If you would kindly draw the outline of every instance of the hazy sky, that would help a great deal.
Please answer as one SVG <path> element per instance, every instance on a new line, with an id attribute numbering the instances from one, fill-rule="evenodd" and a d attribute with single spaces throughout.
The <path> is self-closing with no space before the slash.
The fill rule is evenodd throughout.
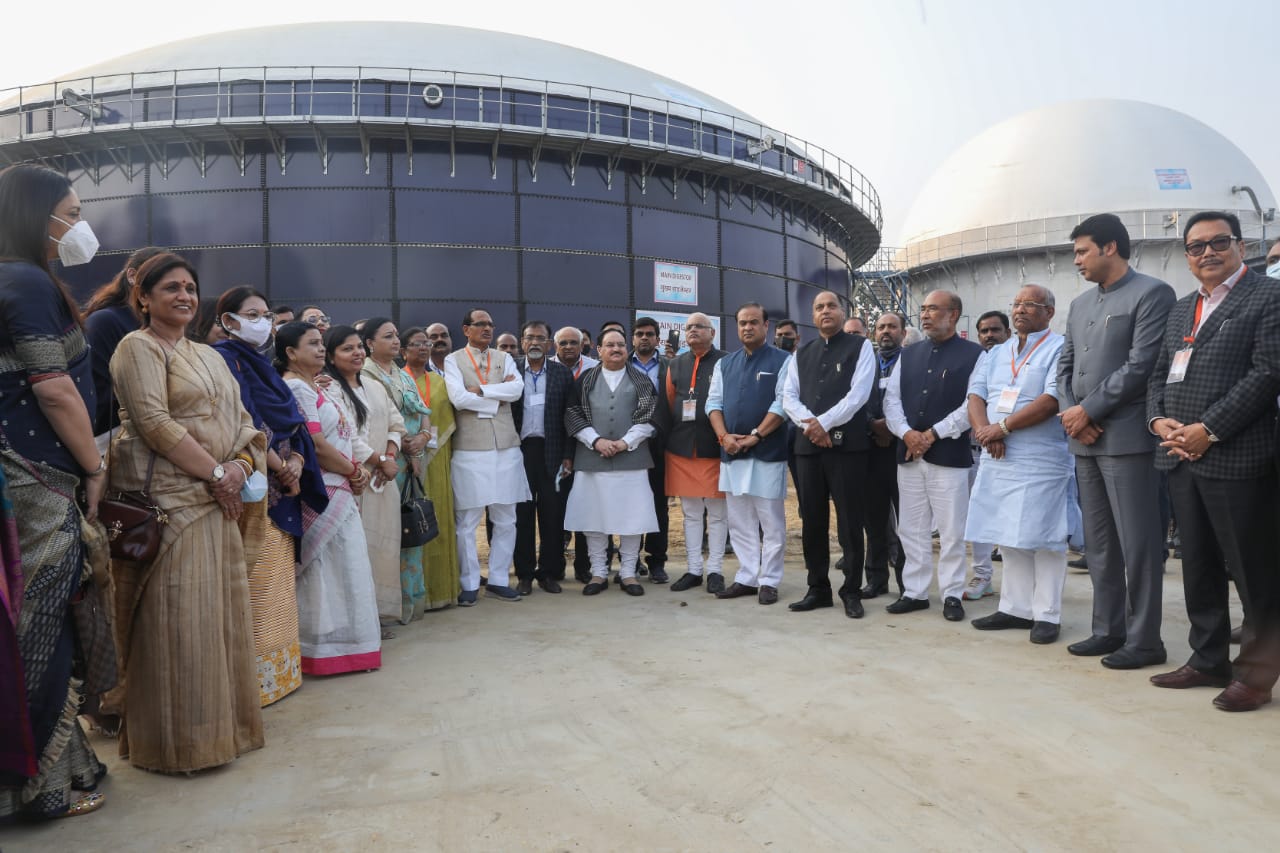
<path id="1" fill-rule="evenodd" d="M 867 175 L 882 196 L 886 244 L 894 246 L 917 191 L 937 166 L 962 143 L 998 121 L 1039 106 L 1077 98 L 1110 96 L 1148 101 L 1187 113 L 1224 133 L 1255 162 L 1274 190 L 1280 189 L 1280 65 L 1274 46 L 1280 27 L 1279 0 L 1204 3 L 1185 0 L 1076 0 L 1054 3 L 1025 0 L 811 0 L 807 2 L 672 0 L 608 3 L 573 0 L 493 0 L 442 7 L 401 0 L 382 0 L 374 7 L 348 2 L 281 0 L 250 4 L 123 0 L 109 3 L 66 0 L 44 7 L 28 3 L 0 15 L 6 36 L 0 55 L 0 89 L 37 82 L 150 45 L 222 30 L 313 20 L 414 20 L 506 31 L 571 44 L 660 72 L 740 107 L 773 127 L 808 140 L 843 158 Z"/>

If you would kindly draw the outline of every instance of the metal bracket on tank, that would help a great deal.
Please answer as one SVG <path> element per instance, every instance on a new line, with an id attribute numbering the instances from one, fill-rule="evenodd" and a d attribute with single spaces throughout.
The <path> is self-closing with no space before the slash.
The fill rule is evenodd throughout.
<path id="1" fill-rule="evenodd" d="M 168 169 L 167 152 L 161 150 L 151 143 L 144 134 L 135 132 L 134 136 L 146 152 L 152 163 L 160 167 L 162 178 L 167 179 L 168 173 Z M 167 147 L 167 143 L 160 143 L 164 146 Z"/>
<path id="2" fill-rule="evenodd" d="M 127 147 L 122 148 L 106 148 L 107 152 L 113 161 L 126 177 L 129 182 L 132 182 L 134 175 L 133 166 L 130 153 L 131 149 Z"/>
<path id="3" fill-rule="evenodd" d="M 568 170 L 571 186 L 576 186 L 576 172 L 586 144 L 584 142 L 568 152 Z"/>
<path id="4" fill-rule="evenodd" d="M 544 141 L 543 137 L 539 137 L 533 146 L 530 156 L 530 163 L 531 181 L 537 183 L 537 170 L 541 155 Z M 496 156 L 496 138 L 495 140 L 495 158 Z M 496 160 L 495 162 L 495 171 L 496 169 Z"/>
<path id="5" fill-rule="evenodd" d="M 282 135 L 268 127 L 267 132 L 270 143 L 275 154 L 280 171 L 282 176 L 286 174 L 287 150 L 286 139 Z"/>
<path id="6" fill-rule="evenodd" d="M 312 124 L 313 134 L 317 144 L 318 151 L 320 155 L 322 170 L 322 174 L 327 175 L 329 159 L 328 139 L 320 129 L 318 125 Z"/>
<path id="7" fill-rule="evenodd" d="M 404 138 L 406 151 L 408 170 L 408 175 L 411 176 L 414 174 L 414 168 L 413 161 L 414 151 L 413 138 L 409 127 L 407 124 L 404 128 Z"/>
<path id="8" fill-rule="evenodd" d="M 360 124 L 358 128 L 364 165 L 364 174 L 369 175 L 371 171 L 371 141 L 365 124 Z"/>
<path id="9" fill-rule="evenodd" d="M 620 163 L 622 156 L 622 152 L 617 152 L 607 155 L 606 176 L 606 185 L 608 189 L 612 190 L 612 179 L 615 171 Z"/>
<path id="10" fill-rule="evenodd" d="M 246 154 L 246 146 L 244 141 L 223 126 L 222 129 L 230 152 L 238 168 L 241 178 L 245 175 L 247 159 Z"/>
<path id="11" fill-rule="evenodd" d="M 204 142 L 193 137 L 188 134 L 181 134 L 184 145 L 188 153 L 197 163 L 200 176 L 203 180 L 207 175 L 206 147 Z"/>

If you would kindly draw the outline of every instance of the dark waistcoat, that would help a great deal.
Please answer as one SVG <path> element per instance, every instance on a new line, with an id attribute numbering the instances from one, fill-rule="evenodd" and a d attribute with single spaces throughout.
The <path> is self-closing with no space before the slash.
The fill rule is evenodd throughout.
<path id="1" fill-rule="evenodd" d="M 748 357 L 746 350 L 740 350 L 724 357 L 719 363 L 722 381 L 723 401 L 723 415 L 727 431 L 732 434 L 747 435 L 759 425 L 776 399 L 777 382 L 786 364 L 788 354 L 767 344 Z M 734 456 L 722 452 L 721 459 L 727 462 L 745 458 L 753 458 L 769 462 L 785 461 L 787 457 L 786 430 L 780 427 L 761 440 L 760 444 Z"/>
<path id="2" fill-rule="evenodd" d="M 705 406 L 715 363 L 724 355 L 713 347 L 699 359 L 690 351 L 680 354 L 668 362 L 667 373 L 676 393 L 670 407 L 670 427 L 665 450 L 686 458 L 718 458 L 720 453 L 719 445 L 706 413 Z M 696 418 L 691 422 L 682 419 L 684 401 L 689 399 L 691 382 L 694 378 L 695 363 L 698 370 L 693 394 L 696 401 Z M 665 388 L 660 391 L 659 406 L 666 403 Z"/>
<path id="3" fill-rule="evenodd" d="M 971 371 L 983 351 L 980 345 L 955 335 L 940 345 L 926 339 L 903 349 L 897 366 L 904 415 L 910 428 L 924 432 L 965 402 Z M 973 466 L 969 442 L 969 429 L 960 436 L 936 441 L 924 457 L 925 461 L 944 467 L 967 468 Z M 898 443 L 898 462 L 906 462 L 906 443 Z"/>
<path id="4" fill-rule="evenodd" d="M 796 354 L 800 401 L 817 417 L 835 405 L 849 392 L 862 347 L 866 339 L 862 336 L 841 331 L 829 339 L 820 338 L 803 345 Z M 831 433 L 841 432 L 842 443 L 829 449 L 817 447 L 797 427 L 794 448 L 796 454 L 804 455 L 825 452 L 848 452 L 865 451 L 870 447 L 866 406 L 862 406 L 850 420 L 843 424 L 833 426 Z"/>

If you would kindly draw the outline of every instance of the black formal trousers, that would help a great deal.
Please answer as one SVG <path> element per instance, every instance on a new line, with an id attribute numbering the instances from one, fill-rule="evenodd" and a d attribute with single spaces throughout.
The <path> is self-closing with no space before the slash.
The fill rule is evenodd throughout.
<path id="1" fill-rule="evenodd" d="M 796 454 L 799 483 L 800 502 L 804 509 L 802 516 L 802 547 L 810 589 L 830 590 L 830 505 L 835 504 L 838 538 L 842 545 L 844 561 L 844 582 L 839 591 L 841 597 L 858 594 L 861 586 L 864 558 L 863 534 L 864 510 L 862 492 L 867 477 L 868 463 L 867 452 L 828 451 L 816 454 Z"/>
<path id="2" fill-rule="evenodd" d="M 545 457 L 545 439 L 536 437 L 523 439 L 521 444 L 524 466 L 532 499 L 516 505 L 516 539 L 513 559 L 516 576 L 521 580 L 531 580 L 537 577 L 555 580 L 564 580 L 566 564 L 563 547 L 565 496 L 555 491 L 555 475 L 548 473 Z M 535 549 L 535 527 L 540 545 Z"/>
<path id="3" fill-rule="evenodd" d="M 1277 494 L 1277 476 L 1274 470 L 1259 478 L 1239 480 L 1212 479 L 1196 475 L 1185 461 L 1169 473 L 1169 488 L 1182 539 L 1184 593 L 1190 624 L 1191 666 L 1203 672 L 1232 677 L 1258 690 L 1270 690 L 1280 674 L 1280 562 L 1275 545 L 1276 525 L 1280 515 L 1280 498 Z M 1240 651 L 1233 666 L 1229 658 L 1228 570 L 1233 578 L 1243 606 L 1245 627 Z"/>
<path id="4" fill-rule="evenodd" d="M 890 564 L 894 567 L 899 594 L 903 591 L 902 576 L 904 557 L 896 532 L 898 502 L 896 447 L 892 444 L 885 449 L 874 445 L 867 453 L 868 469 L 865 492 L 865 520 L 866 542 L 865 574 L 867 586 L 888 587 Z"/>
<path id="5" fill-rule="evenodd" d="M 646 554 L 645 563 L 650 568 L 665 568 L 668 556 L 669 513 L 667 496 L 665 490 L 665 443 L 656 436 L 650 442 L 650 449 L 654 465 L 648 471 L 649 486 L 653 495 L 655 513 L 657 518 L 658 530 L 644 535 L 642 546 Z"/>

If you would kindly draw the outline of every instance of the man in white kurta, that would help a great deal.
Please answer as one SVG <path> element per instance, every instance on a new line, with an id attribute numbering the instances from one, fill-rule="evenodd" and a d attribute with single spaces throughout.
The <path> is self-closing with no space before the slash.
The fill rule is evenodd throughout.
<path id="1" fill-rule="evenodd" d="M 740 566 L 733 583 L 715 595 L 723 599 L 756 596 L 761 605 L 776 604 L 783 571 L 787 453 L 785 415 L 782 399 L 790 354 L 769 345 L 767 313 L 758 303 L 748 303 L 740 307 L 735 318 L 743 348 L 715 362 L 706 404 L 707 415 L 722 449 L 718 487 L 726 496 L 729 533 Z"/>
<path id="2" fill-rule="evenodd" d="M 1051 643 L 1058 639 L 1066 561 L 1068 526 L 1068 488 L 1072 466 L 1066 435 L 1057 416 L 1057 366 L 1064 339 L 1047 328 L 1054 313 L 1054 295 L 1046 288 L 1030 284 L 1018 290 L 1011 312 L 1015 336 L 990 350 L 972 374 L 969 389 L 969 414 L 976 440 L 983 446 L 982 461 L 971 497 L 966 528 L 966 539 L 999 543 L 1004 557 L 1004 575 L 997 612 L 971 622 L 979 630 L 1029 629 L 1032 643 Z"/>
<path id="3" fill-rule="evenodd" d="M 475 309 L 466 314 L 463 326 L 468 345 L 445 358 L 444 367 L 448 395 L 457 412 L 451 469 L 462 591 L 457 602 L 464 607 L 476 603 L 480 582 L 480 571 L 475 533 L 487 510 L 493 526 L 489 557 L 488 596 L 516 603 L 520 595 L 508 583 L 516 536 L 516 504 L 531 499 L 519 439 L 511 413 L 511 403 L 523 396 L 524 381 L 509 355 L 490 346 L 493 336 L 493 321 L 487 312 Z"/>

